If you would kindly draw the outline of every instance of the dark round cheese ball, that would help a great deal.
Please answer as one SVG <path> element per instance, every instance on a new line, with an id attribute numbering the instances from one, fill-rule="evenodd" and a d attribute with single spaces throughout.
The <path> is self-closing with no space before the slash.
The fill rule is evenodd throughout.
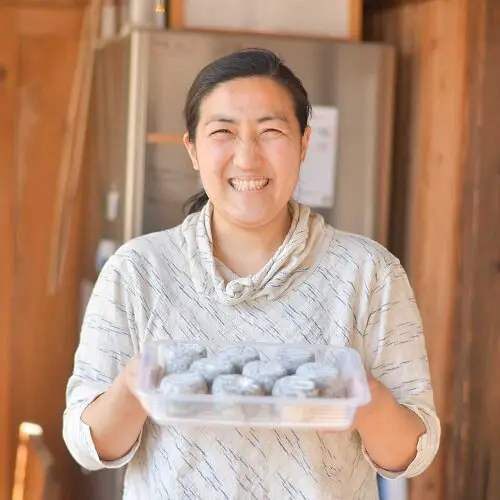
<path id="1" fill-rule="evenodd" d="M 191 364 L 189 371 L 201 375 L 206 381 L 209 386 L 212 384 L 215 378 L 221 375 L 231 374 L 235 374 L 237 370 L 234 364 L 230 361 L 226 359 L 214 357 L 215 358 L 204 358 L 196 360 Z"/>
<path id="2" fill-rule="evenodd" d="M 167 374 L 186 372 L 195 360 L 203 358 L 207 356 L 207 349 L 202 345 L 194 343 L 176 343 L 165 347 L 164 354 L 164 367 Z"/>
<path id="3" fill-rule="evenodd" d="M 215 378 L 212 385 L 212 394 L 215 395 L 244 396 L 260 396 L 265 395 L 263 387 L 254 380 L 239 374 L 230 374 L 226 375 L 221 375 Z"/>
<path id="4" fill-rule="evenodd" d="M 242 373 L 245 376 L 253 379 L 262 386 L 267 394 L 270 394 L 275 383 L 278 379 L 287 375 L 287 372 L 286 368 L 276 361 L 251 361 L 244 366 Z"/>
<path id="5" fill-rule="evenodd" d="M 328 363 L 314 362 L 302 364 L 297 370 L 296 374 L 310 379 L 314 381 L 320 391 L 321 396 L 330 397 L 342 397 L 343 392 L 341 379 L 339 370 L 333 365 Z"/>
<path id="6" fill-rule="evenodd" d="M 272 395 L 276 397 L 297 398 L 308 398 L 317 397 L 319 394 L 319 390 L 314 381 L 308 378 L 296 375 L 291 375 L 277 380 L 272 391 Z"/>
<path id="7" fill-rule="evenodd" d="M 241 373 L 244 366 L 251 361 L 255 361 L 260 359 L 259 352 L 254 348 L 250 346 L 244 346 L 237 345 L 233 346 L 228 346 L 221 349 L 217 355 L 218 358 L 227 360 L 231 362 L 236 368 L 238 373 Z"/>
<path id="8" fill-rule="evenodd" d="M 315 355 L 313 351 L 304 347 L 285 346 L 278 349 L 275 355 L 275 360 L 286 368 L 288 375 L 292 375 L 296 373 L 297 368 L 301 365 L 306 363 L 315 361 Z"/>

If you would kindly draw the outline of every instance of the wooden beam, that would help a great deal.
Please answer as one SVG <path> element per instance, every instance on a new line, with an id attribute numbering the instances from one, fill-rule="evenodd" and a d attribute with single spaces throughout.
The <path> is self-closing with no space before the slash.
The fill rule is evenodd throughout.
<path id="1" fill-rule="evenodd" d="M 362 0 L 350 0 L 350 40 L 362 40 L 363 15 L 363 4 Z"/>
<path id="2" fill-rule="evenodd" d="M 403 258 L 414 286 L 424 319 L 437 405 L 443 424 L 443 438 L 439 458 L 427 473 L 411 482 L 411 500 L 495 500 L 500 498 L 500 390 L 495 382 L 500 378 L 500 337 L 497 332 L 500 321 L 500 195 L 500 102 L 497 97 L 500 86 L 500 30 L 500 6 L 493 0 L 434 0 L 423 3 L 392 1 L 390 7 L 378 5 L 366 11 L 365 23 L 370 38 L 396 43 L 400 53 L 395 152 L 394 247 Z"/>
<path id="3" fill-rule="evenodd" d="M 415 6 L 420 16 L 422 39 L 419 56 L 420 88 L 415 90 L 420 94 L 417 110 L 419 114 L 415 150 L 421 152 L 411 174 L 412 193 L 409 215 L 411 233 L 407 234 L 407 265 L 419 302 L 427 334 L 426 338 L 429 353 L 436 404 L 442 423 L 442 446 L 436 462 L 427 473 L 411 482 L 411 499 L 442 499 L 447 487 L 445 480 L 445 460 L 449 437 L 452 431 L 451 398 L 454 332 L 459 242 L 459 225 L 464 137 L 465 85 L 467 59 L 465 34 L 467 5 L 467 0 L 439 1 Z"/>
<path id="4" fill-rule="evenodd" d="M 50 232 L 66 111 L 77 52 L 82 15 L 81 9 L 9 8 L 1 7 L 0 12 L 0 65 L 6 68 L 1 74 L 7 75 L 0 84 L 0 173 L 2 241 L 0 252 L 0 401 L 0 498 L 10 498 L 17 426 L 24 421 L 36 422 L 46 429 L 47 444 L 54 456 L 64 487 L 63 500 L 77 498 L 79 470 L 66 449 L 61 436 L 61 418 L 64 407 L 65 386 L 69 375 L 78 338 L 79 260 L 79 240 L 80 214 L 77 209 L 72 219 L 68 257 L 61 287 L 56 296 L 48 296 L 45 285 L 49 266 Z"/>
<path id="5" fill-rule="evenodd" d="M 186 26 L 184 12 L 184 0 L 169 0 L 168 23 L 169 29 L 177 30 L 184 29 L 197 32 L 220 33 L 227 33 L 245 35 L 270 35 L 278 37 L 315 39 L 331 41 L 335 40 L 344 41 L 359 41 L 362 39 L 363 13 L 363 0 L 345 0 L 345 8 L 348 12 L 348 19 L 345 28 L 345 33 L 331 36 L 325 35 L 303 34 L 299 34 L 292 29 L 288 30 L 281 29 L 279 32 L 271 32 L 267 29 L 258 29 L 259 24 L 262 28 L 262 23 L 255 19 L 252 27 L 238 28 L 234 28 L 228 25 L 217 27 L 212 27 L 212 23 L 208 26 Z M 319 11 L 313 11 L 317 16 Z M 233 0 L 236 1 L 244 1 L 242 0 Z"/>
<path id="6" fill-rule="evenodd" d="M 498 385 L 500 378 L 500 186 L 500 102 L 498 98 L 500 86 L 500 32 L 498 28 L 500 20 L 500 5 L 492 0 L 471 0 L 468 18 L 468 44 L 470 67 L 468 74 L 468 111 L 466 119 L 467 156 L 465 161 L 461 218 L 460 222 L 461 234 L 460 244 L 461 258 L 454 355 L 456 359 L 453 395 L 453 439 L 449 450 L 447 482 L 449 486 L 447 500 L 497 500 L 500 496 L 500 389 Z"/>
<path id="7" fill-rule="evenodd" d="M 11 7 L 25 7 L 64 8 L 68 8 L 81 7 L 87 4 L 91 0 L 0 0 L 0 6 Z"/>
<path id="8" fill-rule="evenodd" d="M 420 3 L 421 4 L 436 1 L 434 0 L 363 0 L 363 8 L 370 10 L 377 9 L 382 10 L 386 10 L 391 8 Z"/>
<path id="9" fill-rule="evenodd" d="M 167 14 L 169 29 L 175 30 L 179 30 L 183 29 L 183 0 L 170 0 L 168 3 L 168 10 Z"/>
<path id="10" fill-rule="evenodd" d="M 11 473 L 13 469 L 15 430 L 11 414 L 12 382 L 12 315 L 14 280 L 14 211 L 13 213 L 15 166 L 15 130 L 18 89 L 18 69 L 19 45 L 15 30 L 15 10 L 7 7 L 0 7 L 0 241 L 0 399 L 0 498 L 10 498 Z"/>
<path id="11" fill-rule="evenodd" d="M 95 54 L 95 49 L 98 37 L 102 0 L 91 0 L 90 6 L 86 8 L 81 34 L 79 38 L 79 49 L 77 61 L 66 118 L 66 127 L 63 146 L 54 214 L 54 222 L 52 240 L 51 262 L 48 285 L 51 294 L 55 293 L 61 284 L 62 274 L 65 264 L 71 222 L 77 194 L 80 183 L 80 174 L 83 161 L 85 141 L 90 103 Z"/>
<path id="12" fill-rule="evenodd" d="M 452 431 L 451 409 L 452 365 L 458 260 L 459 224 L 464 136 L 465 82 L 467 66 L 465 34 L 467 6 L 467 0 L 435 0 L 426 2 L 405 2 L 387 9 L 376 8 L 365 12 L 366 35 L 370 39 L 394 43 L 399 50 L 398 64 L 393 187 L 391 250 L 402 260 L 409 275 L 422 314 L 430 363 L 436 406 L 442 422 L 443 436 L 440 452 L 436 460 L 426 473 L 410 482 L 411 500 L 442 500 L 445 490 L 445 460 L 448 437 Z"/>

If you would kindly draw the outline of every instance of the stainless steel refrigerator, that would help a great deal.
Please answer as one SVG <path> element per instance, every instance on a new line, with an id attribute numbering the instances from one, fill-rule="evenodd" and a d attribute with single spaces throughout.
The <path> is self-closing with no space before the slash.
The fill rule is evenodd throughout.
<path id="1" fill-rule="evenodd" d="M 384 244 L 387 238 L 395 76 L 395 52 L 392 46 L 369 43 L 354 43 L 264 35 L 246 35 L 199 32 L 179 32 L 137 30 L 126 36 L 109 42 L 98 49 L 93 86 L 91 120 L 88 133 L 84 177 L 85 219 L 84 243 L 85 265 L 85 295 L 89 292 L 101 265 L 116 247 L 133 237 L 179 224 L 183 219 L 182 204 L 199 189 L 199 181 L 181 141 L 184 130 L 182 110 L 187 90 L 198 71 L 214 59 L 244 47 L 265 47 L 277 52 L 302 80 L 314 106 L 332 106 L 338 110 L 338 135 L 333 207 L 318 209 L 334 227 L 374 238 Z M 103 482 L 88 498 L 113 498 L 120 480 L 116 474 L 107 472 L 110 491 L 99 493 Z"/>

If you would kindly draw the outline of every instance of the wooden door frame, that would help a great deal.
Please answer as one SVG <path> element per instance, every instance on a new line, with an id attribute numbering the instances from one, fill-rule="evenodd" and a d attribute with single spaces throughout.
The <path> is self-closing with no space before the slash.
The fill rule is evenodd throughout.
<path id="1" fill-rule="evenodd" d="M 45 264 L 39 257 L 45 248 L 29 243 L 44 241 L 47 224 L 35 224 L 39 215 L 45 215 L 45 221 L 50 219 L 52 207 L 44 202 L 48 196 L 38 199 L 36 179 L 43 178 L 46 166 L 51 166 L 52 178 L 56 178 L 54 171 L 60 161 L 57 154 L 43 156 L 45 163 L 37 166 L 37 145 L 29 139 L 39 137 L 43 126 L 48 127 L 52 148 L 58 151 L 59 124 L 64 127 L 64 110 L 52 108 L 45 103 L 37 123 L 45 124 L 36 129 L 26 129 L 27 99 L 31 96 L 44 96 L 44 75 L 39 58 L 32 58 L 28 48 L 41 46 L 44 38 L 60 37 L 51 43 L 71 41 L 71 56 L 60 60 L 58 68 L 73 66 L 77 52 L 82 15 L 82 8 L 54 8 L 50 6 L 10 6 L 0 5 L 0 68 L 4 68 L 0 83 L 0 499 L 11 498 L 18 423 L 33 419 L 46 427 L 47 442 L 58 460 L 57 467 L 63 473 L 67 490 L 65 498 L 75 498 L 79 476 L 77 468 L 62 445 L 61 424 L 63 405 L 60 415 L 54 414 L 54 405 L 46 402 L 58 399 L 59 405 L 64 398 L 63 386 L 68 376 L 77 341 L 78 280 L 70 265 L 77 263 L 79 251 L 78 235 L 80 212 L 72 225 L 71 245 L 63 285 L 57 295 L 49 296 L 41 291 L 45 285 Z M 26 312 L 41 304 L 41 299 L 47 307 L 39 306 L 43 314 L 35 318 Z M 52 91 L 53 99 L 67 99 L 69 83 L 63 93 Z M 49 375 L 37 366 L 38 358 L 53 369 Z M 38 343 L 47 345 L 46 351 L 40 352 L 29 348 Z M 33 389 L 33 382 L 42 381 L 43 392 Z M 32 80 L 27 80 L 26 69 L 29 62 Z M 34 97 L 33 108 L 37 114 L 39 100 Z M 22 164 L 29 152 L 32 160 Z M 52 383 L 49 376 L 59 377 Z M 56 358 L 53 366 L 50 362 L 51 357 Z M 66 74 L 68 83 L 73 76 Z"/>
<path id="2" fill-rule="evenodd" d="M 13 447 L 16 435 L 13 433 L 11 408 L 12 400 L 12 373 L 11 369 L 12 357 L 11 341 L 13 316 L 12 303 L 14 284 L 14 232 L 15 160 L 15 129 L 17 105 L 17 60 L 19 52 L 18 40 L 15 31 L 15 13 L 13 7 L 0 7 L 0 242 L 0 410 L 0 498 L 10 498 L 11 473 L 13 461 Z"/>
<path id="3" fill-rule="evenodd" d="M 452 430 L 447 449 L 446 500 L 495 500 L 500 498 L 500 389 L 498 385 L 500 378 L 500 115 L 500 6 L 492 0 L 469 0 L 468 19 L 468 71 L 467 75 L 468 105 L 465 127 L 465 141 L 467 148 L 463 169 L 462 202 L 460 230 L 460 261 L 455 319 L 453 396 L 452 405 Z"/>
<path id="4" fill-rule="evenodd" d="M 398 97 L 396 119 L 392 249 L 403 259 L 416 294 L 424 321 L 436 401 L 443 429 L 440 453 L 432 466 L 424 474 L 410 481 L 410 500 L 490 500 L 500 498 L 500 428 L 497 423 L 500 413 L 500 391 L 495 387 L 500 375 L 500 339 L 494 332 L 500 323 L 500 141 L 499 67 L 500 53 L 500 6 L 492 0 L 373 0 L 365 2 L 366 33 L 372 40 L 392 42 L 398 49 Z"/>

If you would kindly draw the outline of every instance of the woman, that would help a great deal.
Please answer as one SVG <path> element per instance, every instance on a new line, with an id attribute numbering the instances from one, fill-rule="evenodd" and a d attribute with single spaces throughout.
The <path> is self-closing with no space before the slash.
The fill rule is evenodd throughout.
<path id="1" fill-rule="evenodd" d="M 64 426 L 64 440 L 75 459 L 86 469 L 115 468 L 128 464 L 124 495 L 125 499 L 256 499 L 377 499 L 376 471 L 389 478 L 418 475 L 432 462 L 438 447 L 440 427 L 434 408 L 421 320 L 408 280 L 397 259 L 374 241 L 330 228 L 320 216 L 291 200 L 310 137 L 308 122 L 311 108 L 306 91 L 297 77 L 273 54 L 265 50 L 246 49 L 217 60 L 201 71 L 187 94 L 185 144 L 194 168 L 199 171 L 205 191 L 192 200 L 189 214 L 179 227 L 133 239 L 120 248 L 102 270 L 87 309 L 73 374 L 69 381 Z M 370 378 L 372 401 L 358 412 L 353 429 L 345 432 L 327 432 L 159 426 L 151 421 L 133 394 L 137 357 L 145 341 L 168 338 L 229 339 L 250 341 L 323 343 L 353 347 L 361 354 Z"/>

